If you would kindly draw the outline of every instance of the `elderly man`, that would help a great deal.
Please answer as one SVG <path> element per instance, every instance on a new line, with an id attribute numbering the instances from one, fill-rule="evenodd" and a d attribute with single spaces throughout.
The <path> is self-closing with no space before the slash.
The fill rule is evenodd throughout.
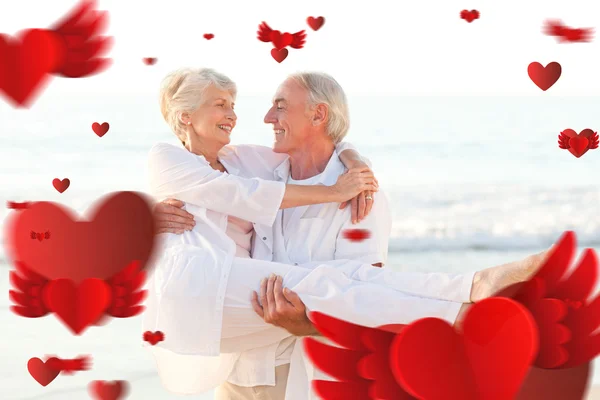
<path id="1" fill-rule="evenodd" d="M 290 156 L 275 171 L 274 179 L 294 184 L 313 185 L 317 184 L 332 185 L 346 170 L 335 150 L 335 145 L 343 139 L 349 129 L 349 115 L 346 97 L 340 85 L 331 76 L 321 73 L 299 73 L 289 76 L 279 87 L 264 121 L 273 125 L 274 133 L 273 151 Z M 271 231 L 255 224 L 256 236 L 253 245 L 253 258 L 298 265 L 309 262 L 345 259 L 359 260 L 380 267 L 386 263 L 391 225 L 391 215 L 386 195 L 380 190 L 376 198 L 372 193 L 362 193 L 357 200 L 359 213 L 332 203 L 280 210 Z M 311 369 L 304 357 L 298 337 L 317 334 L 315 328 L 307 317 L 304 305 L 293 292 L 282 290 L 280 277 L 271 276 L 262 281 L 260 294 L 255 294 L 253 301 L 254 309 L 265 321 L 285 329 L 293 335 L 276 344 L 247 351 L 241 354 L 228 380 L 217 389 L 216 398 L 220 400 L 257 399 L 312 398 L 308 382 L 318 372 Z M 455 275 L 445 274 L 430 274 L 429 280 L 447 282 L 445 293 L 435 293 L 436 297 L 466 303 L 487 297 L 508 284 L 527 279 L 544 254 L 539 254 L 507 266 L 491 268 L 476 274 Z M 188 227 L 183 219 L 185 215 L 178 209 L 183 203 L 167 199 L 155 209 L 160 232 L 177 232 Z M 349 229 L 363 229 L 369 232 L 369 237 L 361 241 L 349 241 L 343 233 Z M 365 210 L 368 215 L 362 219 Z"/>

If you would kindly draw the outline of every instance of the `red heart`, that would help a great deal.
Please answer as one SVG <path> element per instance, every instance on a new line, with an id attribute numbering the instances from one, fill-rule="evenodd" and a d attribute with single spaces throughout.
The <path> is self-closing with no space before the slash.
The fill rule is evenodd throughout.
<path id="1" fill-rule="evenodd" d="M 59 193 L 63 193 L 70 185 L 70 180 L 67 178 L 63 179 L 62 181 L 57 178 L 55 178 L 52 183 L 54 187 Z"/>
<path id="2" fill-rule="evenodd" d="M 280 50 L 274 48 L 274 49 L 271 50 L 271 54 L 274 59 L 279 63 L 280 63 L 287 58 L 288 54 L 288 50 L 284 48 Z"/>
<path id="3" fill-rule="evenodd" d="M 293 36 L 289 33 L 287 33 L 281 34 L 281 32 L 277 30 L 273 30 L 270 35 L 270 37 L 271 41 L 277 50 L 281 50 L 290 45 L 293 41 Z"/>
<path id="4" fill-rule="evenodd" d="M 53 312 L 78 336 L 85 328 L 95 323 L 109 306 L 111 301 L 111 292 L 109 286 L 102 280 L 94 278 L 89 278 L 80 283 L 77 287 L 70 279 L 56 279 L 49 282 L 43 290 L 43 295 L 44 301 L 48 308 Z"/>
<path id="5" fill-rule="evenodd" d="M 212 40 L 210 39 L 214 38 L 214 34 L 208 33 L 206 34 L 204 34 L 203 37 L 207 40 Z"/>
<path id="6" fill-rule="evenodd" d="M 100 400 L 117 400 L 126 396 L 128 389 L 128 385 L 127 381 L 120 380 L 110 383 L 107 381 L 102 381 L 98 380 L 90 383 L 88 387 L 89 392 L 96 398 Z"/>
<path id="7" fill-rule="evenodd" d="M 557 62 L 553 62 L 549 63 L 545 68 L 540 63 L 536 62 L 531 62 L 528 67 L 528 74 L 531 80 L 541 89 L 545 91 L 555 84 L 561 75 L 562 70 L 561 65 Z"/>
<path id="8" fill-rule="evenodd" d="M 95 121 L 92 125 L 92 128 L 95 133 L 100 137 L 102 137 L 108 132 L 109 128 L 109 124 L 106 122 L 105 122 L 102 124 L 101 125 L 96 122 Z"/>
<path id="9" fill-rule="evenodd" d="M 319 30 L 323 25 L 325 21 L 324 17 L 321 16 L 317 18 L 315 18 L 311 16 L 312 17 L 308 17 L 307 22 L 310 27 L 315 31 Z"/>
<path id="10" fill-rule="evenodd" d="M 479 18 L 479 12 L 476 10 L 472 10 L 470 11 L 466 10 L 462 10 L 460 14 L 460 17 L 470 23 L 474 20 Z"/>
<path id="11" fill-rule="evenodd" d="M 348 229 L 343 231 L 343 236 L 344 238 L 354 242 L 362 241 L 370 237 L 371 235 L 370 231 L 366 229 Z"/>
<path id="12" fill-rule="evenodd" d="M 589 149 L 589 139 L 596 135 L 592 129 L 583 129 L 578 135 L 574 130 L 570 129 L 566 129 L 561 133 L 570 138 L 569 141 L 569 150 L 574 156 L 578 158 L 584 155 Z"/>
<path id="13" fill-rule="evenodd" d="M 42 233 L 36 233 L 36 238 L 39 239 L 37 240 L 41 242 L 43 239 L 44 238 Z"/>
<path id="14" fill-rule="evenodd" d="M 27 368 L 31 376 L 40 384 L 45 387 L 50 383 L 57 377 L 61 370 L 57 370 L 50 367 L 49 363 L 52 359 L 47 360 L 45 363 L 38 358 L 31 358 L 27 364 Z"/>
<path id="15" fill-rule="evenodd" d="M 434 318 L 421 319 L 406 327 L 395 338 L 391 348 L 391 367 L 397 382 L 413 396 L 430 400 L 445 399 L 478 400 L 502 400 L 512 398 L 517 394 L 536 356 L 538 348 L 538 331 L 532 316 L 524 306 L 508 298 L 489 298 L 474 304 L 465 316 L 462 334 L 456 332 L 454 328 L 445 321 Z M 436 377 L 435 384 L 432 384 L 432 377 Z"/>
<path id="16" fill-rule="evenodd" d="M 66 56 L 65 45 L 59 36 L 52 31 L 35 29 L 23 31 L 16 40 L 8 35 L 0 34 L 0 84 L 0 92 L 4 92 L 7 96 L 19 106 L 28 107 L 36 95 L 49 83 L 52 72 L 62 64 Z"/>
<path id="17" fill-rule="evenodd" d="M 143 58 L 143 62 L 147 65 L 153 65 L 157 62 L 157 58 L 153 58 L 147 57 L 148 58 Z"/>
<path id="18" fill-rule="evenodd" d="M 50 280 L 60 278 L 72 279 L 76 285 L 88 278 L 108 279 L 121 271 L 133 261 L 138 260 L 143 267 L 151 256 L 154 240 L 154 223 L 151 205 L 145 197 L 133 192 L 118 192 L 110 195 L 97 204 L 89 221 L 76 221 L 74 212 L 59 204 L 48 202 L 35 202 L 29 209 L 7 216 L 5 242 L 7 255 L 13 260 L 23 262 L 27 267 Z M 52 240 L 43 246 L 36 245 L 28 236 L 31 229 L 38 231 L 52 231 Z"/>
<path id="19" fill-rule="evenodd" d="M 163 341 L 164 339 L 164 334 L 160 331 L 153 332 L 149 331 L 146 331 L 143 336 L 144 341 L 148 342 L 149 343 L 154 346 L 155 345 L 159 342 Z"/>

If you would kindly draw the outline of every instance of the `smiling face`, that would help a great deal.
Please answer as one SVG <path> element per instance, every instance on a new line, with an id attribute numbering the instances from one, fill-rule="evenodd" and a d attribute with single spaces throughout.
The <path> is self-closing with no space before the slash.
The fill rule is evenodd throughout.
<path id="1" fill-rule="evenodd" d="M 308 94 L 307 90 L 292 79 L 287 79 L 278 89 L 273 101 L 273 105 L 267 113 L 264 119 L 265 123 L 273 125 L 274 133 L 274 141 L 273 150 L 278 153 L 289 153 L 303 146 L 309 138 L 312 125 L 309 112 L 307 112 Z"/>
<path id="2" fill-rule="evenodd" d="M 234 111 L 235 100 L 230 92 L 222 90 L 213 85 L 208 86 L 203 95 L 203 102 L 193 113 L 182 115 L 182 121 L 186 124 L 191 123 L 192 130 L 188 134 L 192 143 L 198 142 L 202 147 L 211 148 L 220 148 L 230 143 L 230 136 L 232 131 L 236 124 L 237 117 Z"/>

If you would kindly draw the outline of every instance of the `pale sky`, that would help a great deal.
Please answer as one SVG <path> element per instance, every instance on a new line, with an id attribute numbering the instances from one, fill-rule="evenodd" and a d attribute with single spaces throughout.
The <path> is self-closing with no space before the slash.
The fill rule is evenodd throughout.
<path id="1" fill-rule="evenodd" d="M 595 27 L 599 21 L 600 3 L 596 0 L 576 1 L 509 0 L 499 1 L 432 0 L 426 1 L 390 0 L 353 1 L 349 0 L 258 1 L 254 0 L 205 1 L 197 0 L 98 0 L 98 9 L 110 11 L 111 18 L 108 33 L 116 38 L 110 54 L 115 64 L 104 74 L 87 79 L 56 79 L 49 88 L 54 94 L 85 93 L 156 93 L 160 80 L 171 70 L 185 66 L 208 66 L 223 72 L 237 82 L 240 95 L 263 94 L 271 95 L 287 74 L 300 70 L 321 70 L 334 76 L 349 94 L 518 95 L 550 96 L 573 95 L 595 95 L 600 93 L 600 38 L 590 43 L 559 44 L 556 40 L 541 33 L 543 23 L 546 18 L 559 18 L 572 28 Z M 0 9 L 0 25 L 3 33 L 12 35 L 24 28 L 49 27 L 76 4 L 76 0 L 20 0 L 2 2 Z M 256 37 L 257 27 L 264 20 L 274 29 L 292 33 L 305 29 L 307 33 L 305 49 L 290 49 L 288 57 L 280 65 L 270 57 L 271 44 L 260 42 Z M 527 74 L 527 66 L 533 60 L 545 64 L 555 60 L 562 65 L 562 77 L 546 93 L 532 83 Z M 460 10 L 473 8 L 479 10 L 481 17 L 470 24 L 459 18 Z M 305 23 L 308 16 L 325 16 L 326 22 L 316 33 Z M 158 57 L 158 63 L 149 67 L 141 62 L 142 57 Z M 212 32 L 216 37 L 208 42 L 201 36 Z"/>

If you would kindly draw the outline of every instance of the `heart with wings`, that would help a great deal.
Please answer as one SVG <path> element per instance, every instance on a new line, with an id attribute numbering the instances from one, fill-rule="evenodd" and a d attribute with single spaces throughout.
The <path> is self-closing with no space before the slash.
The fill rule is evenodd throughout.
<path id="1" fill-rule="evenodd" d="M 7 218 L 5 243 L 8 257 L 14 262 L 15 270 L 10 272 L 10 282 L 14 289 L 9 292 L 13 312 L 23 317 L 38 318 L 53 313 L 69 327 L 72 332 L 78 335 L 90 325 L 100 323 L 103 316 L 107 315 L 118 318 L 127 318 L 139 314 L 144 308 L 138 304 L 145 298 L 146 292 L 141 290 L 146 278 L 144 267 L 151 257 L 154 241 L 154 223 L 150 203 L 142 196 L 133 192 L 117 192 L 107 197 L 95 211 L 95 215 L 88 221 L 76 221 L 71 211 L 57 204 L 49 202 L 33 202 L 27 209 L 14 213 Z M 40 242 L 32 241 L 29 231 L 38 227 L 48 227 L 52 233 L 52 240 Z"/>
<path id="2" fill-rule="evenodd" d="M 573 129 L 566 129 L 559 134 L 558 139 L 559 139 L 558 144 L 561 149 L 568 149 L 575 157 L 579 158 L 585 154 L 589 150 L 598 148 L 599 144 L 599 137 L 597 133 L 590 129 L 585 129 L 578 134 Z"/>
<path id="3" fill-rule="evenodd" d="M 274 59 L 280 63 L 287 57 L 288 53 L 287 47 L 289 46 L 296 49 L 302 49 L 305 43 L 306 34 L 304 30 L 291 34 L 286 32 L 282 33 L 269 27 L 267 23 L 263 21 L 259 26 L 258 35 L 259 40 L 267 43 L 272 42 L 275 48 L 271 50 L 271 54 Z"/>
<path id="4" fill-rule="evenodd" d="M 316 367 L 333 377 L 336 381 L 313 380 L 313 388 L 322 399 L 356 398 L 373 399 L 459 399 L 482 400 L 499 399 L 536 400 L 583 399 L 590 379 L 590 364 L 600 353 L 600 296 L 593 296 L 599 273 L 598 258 L 593 250 L 586 248 L 574 269 L 570 268 L 576 249 L 575 234 L 567 231 L 554 247 L 536 274 L 529 281 L 511 286 L 492 297 L 474 304 L 465 317 L 463 328 L 457 329 L 437 318 L 425 318 L 408 325 L 392 325 L 376 328 L 360 326 L 315 312 L 311 313 L 310 318 L 320 332 L 339 347 L 333 347 L 310 338 L 304 340 L 306 352 Z"/>

